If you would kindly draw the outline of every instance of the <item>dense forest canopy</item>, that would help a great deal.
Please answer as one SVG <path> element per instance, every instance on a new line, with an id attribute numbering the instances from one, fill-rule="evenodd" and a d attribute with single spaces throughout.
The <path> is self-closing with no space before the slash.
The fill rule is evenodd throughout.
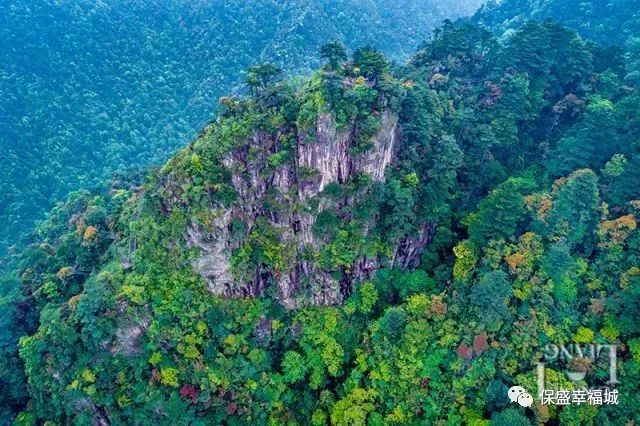
<path id="1" fill-rule="evenodd" d="M 370 44 L 378 47 L 392 58 L 406 58 L 423 38 L 445 18 L 474 13 L 481 0 L 410 0 L 401 2 L 360 0 L 230 1 L 190 1 L 184 0 L 150 1 L 21 0 L 0 3 L 0 148 L 0 258 L 4 257 L 7 246 L 12 246 L 54 202 L 61 200 L 73 189 L 98 188 L 115 171 L 125 171 L 162 162 L 213 117 L 218 97 L 240 88 L 246 68 L 267 59 L 293 75 L 307 74 L 319 65 L 316 51 L 321 44 L 335 37 L 351 48 Z"/>
<path id="2" fill-rule="evenodd" d="M 531 20 L 543 21 L 549 19 L 562 23 L 576 30 L 585 38 L 597 41 L 605 46 L 614 45 L 621 46 L 628 42 L 637 44 L 638 6 L 636 1 L 632 0 L 598 1 L 572 0 L 550 0 L 538 1 L 516 0 L 490 0 L 472 17 L 474 21 L 481 22 L 489 28 L 498 29 L 504 29 L 522 26 L 526 21 Z"/>
<path id="3" fill-rule="evenodd" d="M 601 47 L 620 49 L 620 54 L 631 64 L 628 77 L 636 82 L 640 80 L 640 74 L 637 67 L 640 62 L 640 9 L 637 0 L 594 1 L 576 0 L 549 0 L 541 1 L 519 0 L 489 0 L 483 6 L 470 20 L 479 23 L 492 31 L 497 32 L 519 28 L 530 20 L 543 21 L 547 19 L 551 19 L 576 30 L 586 39 L 597 42 Z"/>
<path id="4" fill-rule="evenodd" d="M 325 43 L 316 54 L 321 66 L 308 78 L 288 78 L 275 64 L 263 63 L 246 69 L 246 95 L 221 97 L 217 117 L 163 166 L 142 179 L 133 174 L 115 176 L 105 191 L 76 191 L 51 211 L 24 251 L 12 258 L 17 270 L 3 277 L 2 287 L 13 290 L 3 298 L 0 378 L 4 415 L 23 424 L 288 424 L 340 425 L 429 424 L 507 425 L 560 424 L 615 425 L 640 423 L 636 392 L 640 387 L 640 185 L 640 96 L 630 34 L 620 39 L 602 39 L 585 29 L 605 21 L 618 28 L 631 28 L 638 15 L 625 1 L 629 14 L 583 14 L 592 1 L 565 11 L 560 1 L 491 4 L 470 21 L 446 22 L 401 67 L 370 45 L 350 51 L 339 41 Z M 546 345 L 617 345 L 618 404 L 542 405 L 538 399 L 527 409 L 509 401 L 507 390 L 515 384 L 534 392 Z M 547 364 L 543 371 L 551 389 L 579 390 L 609 387 L 610 365 L 607 359 L 578 356 Z M 542 6 L 585 34 L 550 20 L 506 23 L 508 16 L 526 16 Z"/>

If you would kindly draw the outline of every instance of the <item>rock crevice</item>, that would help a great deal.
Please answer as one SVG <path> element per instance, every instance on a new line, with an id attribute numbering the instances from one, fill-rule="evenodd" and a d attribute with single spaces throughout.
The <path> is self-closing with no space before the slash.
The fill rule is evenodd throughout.
<path id="1" fill-rule="evenodd" d="M 340 303 L 351 291 L 353 283 L 367 278 L 381 266 L 378 259 L 360 258 L 340 277 L 319 267 L 301 254 L 308 250 L 317 250 L 324 244 L 312 232 L 316 216 L 331 202 L 321 194 L 331 183 L 342 184 L 355 174 L 365 173 L 374 181 L 384 181 L 386 168 L 392 161 L 400 139 L 400 131 L 397 118 L 390 110 L 381 113 L 379 130 L 372 139 L 368 151 L 354 155 L 349 150 L 353 143 L 352 129 L 338 131 L 331 114 L 320 114 L 313 136 L 299 134 L 292 161 L 274 168 L 269 165 L 269 157 L 279 151 L 279 136 L 256 132 L 245 145 L 230 152 L 223 160 L 223 164 L 231 173 L 231 182 L 238 195 L 237 203 L 230 207 L 219 207 L 214 210 L 212 223 L 205 229 L 194 222 L 189 225 L 186 235 L 188 245 L 199 249 L 200 255 L 193 263 L 193 267 L 206 281 L 210 292 L 227 297 L 256 297 L 268 290 L 282 303 L 292 309 L 301 302 L 317 305 L 330 305 Z M 232 256 L 244 243 L 232 236 L 232 222 L 239 219 L 244 225 L 244 239 L 248 237 L 259 218 L 266 218 L 270 226 L 278 232 L 280 241 L 295 256 L 285 270 L 275 272 L 258 265 L 250 278 L 241 279 L 234 274 Z M 418 254 L 431 237 L 432 232 L 425 227 L 419 237 L 402 240 L 391 263 L 407 267 L 415 263 Z M 308 208 L 309 202 L 318 198 L 317 208 Z"/>

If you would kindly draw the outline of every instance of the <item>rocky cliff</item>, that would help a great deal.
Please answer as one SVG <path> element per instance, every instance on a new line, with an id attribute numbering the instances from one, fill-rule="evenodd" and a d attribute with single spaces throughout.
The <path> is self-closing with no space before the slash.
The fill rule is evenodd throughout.
<path id="1" fill-rule="evenodd" d="M 327 242 L 314 234 L 313 227 L 319 214 L 337 203 L 342 210 L 355 202 L 353 196 L 335 200 L 325 196 L 324 192 L 329 184 L 344 184 L 357 174 L 365 174 L 374 182 L 384 181 L 386 168 L 392 161 L 400 140 L 401 133 L 396 115 L 388 109 L 380 113 L 379 128 L 365 152 L 356 154 L 352 153 L 355 125 L 339 130 L 331 114 L 320 114 L 314 130 L 298 134 L 292 160 L 275 168 L 270 166 L 269 159 L 281 149 L 279 133 L 254 132 L 247 142 L 227 153 L 222 160 L 224 167 L 230 172 L 232 185 L 237 194 L 237 201 L 230 207 L 214 206 L 211 225 L 206 227 L 193 222 L 189 224 L 186 234 L 187 246 L 199 249 L 200 255 L 193 263 L 193 268 L 205 279 L 211 293 L 231 297 L 257 297 L 271 287 L 275 297 L 287 307 L 294 308 L 301 302 L 322 305 L 339 304 L 350 292 L 354 282 L 365 279 L 382 265 L 378 257 L 361 256 L 337 272 L 320 266 L 308 254 L 318 252 Z M 243 247 L 258 221 L 266 222 L 277 234 L 281 249 L 286 253 L 286 266 L 282 269 L 267 268 L 260 264 L 243 277 L 234 271 L 234 254 Z M 400 241 L 395 249 L 389 266 L 409 267 L 432 237 L 432 229 L 426 225 L 418 236 Z M 243 230 L 239 239 L 233 229 L 234 222 L 243 224 Z M 371 227 L 376 222 L 372 216 Z"/>

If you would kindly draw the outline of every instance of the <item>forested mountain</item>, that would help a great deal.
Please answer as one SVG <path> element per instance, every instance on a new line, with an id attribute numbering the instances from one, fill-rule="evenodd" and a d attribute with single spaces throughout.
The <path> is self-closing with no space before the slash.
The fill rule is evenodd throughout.
<path id="1" fill-rule="evenodd" d="M 267 59 L 293 74 L 307 74 L 319 65 L 315 54 L 320 44 L 336 37 L 352 47 L 372 44 L 394 58 L 406 58 L 423 38 L 445 18 L 473 13 L 481 0 L 410 0 L 401 2 L 361 0 L 227 1 L 176 0 L 158 1 L 20 0 L 0 3 L 0 189 L 0 255 L 40 218 L 43 211 L 75 189 L 99 187 L 115 171 L 161 163 L 213 117 L 219 96 L 238 89 L 248 67 Z"/>
<path id="2" fill-rule="evenodd" d="M 594 0 L 506 0 L 500 1 L 490 0 L 470 19 L 474 22 L 478 23 L 495 32 L 500 32 L 521 27 L 525 23 L 530 20 L 543 21 L 547 19 L 551 19 L 578 31 L 583 38 L 594 41 L 604 47 L 614 47 L 622 50 L 625 58 L 630 64 L 630 77 L 636 82 L 640 80 L 640 74 L 637 70 L 640 63 L 640 6 L 637 0 L 616 0 L 612 1 Z"/>
<path id="3" fill-rule="evenodd" d="M 472 20 L 480 22 L 489 28 L 498 29 L 514 28 L 520 26 L 529 20 L 543 21 L 549 18 L 575 29 L 584 37 L 606 45 L 622 45 L 629 41 L 633 44 L 632 38 L 637 38 L 637 28 L 640 10 L 636 1 L 631 0 L 598 1 L 588 0 L 490 0 L 473 16 Z"/>
<path id="4" fill-rule="evenodd" d="M 640 230 L 640 96 L 628 42 L 614 49 L 582 38 L 576 31 L 548 20 L 487 28 L 488 17 L 482 22 L 447 22 L 401 66 L 395 66 L 373 46 L 348 51 L 339 41 L 323 45 L 317 56 L 323 65 L 308 78 L 289 78 L 271 63 L 254 66 L 245 75 L 247 96 L 222 96 L 216 118 L 161 168 L 141 180 L 136 175 L 117 176 L 107 191 L 78 191 L 52 210 L 26 249 L 13 258 L 18 270 L 4 278 L 3 287 L 23 290 L 4 297 L 0 383 L 6 416 L 16 413 L 20 424 L 312 424 L 316 425 L 451 424 L 488 425 L 567 424 L 616 425 L 640 422 L 636 393 L 640 385 Z M 516 384 L 534 393 L 546 346 L 617 345 L 618 404 L 541 405 L 539 398 L 528 409 L 509 401 L 506 390 Z M 578 390 L 610 387 L 610 360 L 583 356 L 557 360 L 544 368 L 550 389 Z M 632 13 L 610 25 L 626 28 Z"/>

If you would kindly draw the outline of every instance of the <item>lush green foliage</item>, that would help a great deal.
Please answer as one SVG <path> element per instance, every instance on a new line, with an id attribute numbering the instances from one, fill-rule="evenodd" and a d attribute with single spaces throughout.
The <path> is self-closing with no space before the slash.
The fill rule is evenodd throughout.
<path id="1" fill-rule="evenodd" d="M 495 32 L 519 28 L 529 20 L 543 21 L 547 19 L 551 19 L 576 30 L 586 39 L 594 41 L 615 53 L 606 60 L 628 61 L 629 65 L 627 78 L 637 83 L 640 79 L 638 68 L 640 60 L 640 46 L 638 38 L 640 31 L 640 16 L 637 1 L 631 0 L 602 1 L 596 0 L 550 0 L 539 2 L 524 0 L 490 0 L 471 18 L 475 22 L 480 23 Z M 625 59 L 614 56 L 623 52 Z"/>
<path id="2" fill-rule="evenodd" d="M 640 385 L 640 328 L 637 319 L 640 296 L 640 191 L 639 182 L 640 96 L 618 53 L 584 41 L 573 31 L 549 22 L 529 23 L 499 39 L 479 26 L 447 22 L 405 67 L 393 69 L 375 48 L 362 48 L 346 59 L 337 43 L 321 49 L 326 66 L 304 82 L 280 81 L 275 67 L 263 66 L 249 70 L 250 99 L 224 98 L 219 118 L 142 186 L 120 185 L 99 197 L 80 192 L 58 207 L 39 231 L 39 239 L 22 253 L 19 278 L 26 298 L 11 320 L 25 328 L 1 339 L 7 342 L 26 332 L 18 344 L 29 392 L 20 387 L 18 371 L 2 377 L 23 422 L 142 424 L 451 424 L 628 424 L 640 421 L 635 393 Z M 280 194 L 266 194 L 252 230 L 237 218 L 228 231 L 242 242 L 231 259 L 236 280 L 244 281 L 258 270 L 277 276 L 302 258 L 343 278 L 360 259 L 374 258 L 391 266 L 400 243 L 426 225 L 436 232 L 417 264 L 384 267 L 347 291 L 343 305 L 318 307 L 306 302 L 288 310 L 270 296 L 228 299 L 212 295 L 190 265 L 198 251 L 187 247 L 184 233 L 189 223 L 213 227 L 217 206 L 234 206 L 240 198 L 224 160 L 232 150 L 246 148 L 248 162 L 268 154 L 269 168 L 295 167 L 295 148 L 313 141 L 314 125 L 322 114 L 332 113 L 338 126 L 353 132 L 352 155 L 366 155 L 386 110 L 398 117 L 403 139 L 382 183 L 362 174 L 327 186 L 320 195 L 324 210 L 310 204 L 286 204 Z M 505 390 L 515 383 L 535 388 L 536 364 L 545 345 L 574 343 L 613 343 L 629 349 L 619 353 L 620 406 L 595 408 L 588 405 L 549 409 L 535 405 L 530 409 L 510 407 Z M 323 243 L 304 253 L 284 244 L 284 235 L 266 218 L 289 210 L 318 213 L 313 232 Z M 608 379 L 608 365 L 587 364 L 585 380 L 575 385 L 601 386 Z M 249 145 L 255 134 L 277 142 L 277 148 Z M 556 365 L 546 372 L 555 381 L 572 387 Z M 298 170 L 301 181 L 314 178 L 315 170 Z"/>
<path id="3" fill-rule="evenodd" d="M 50 206 L 73 190 L 101 188 L 114 171 L 154 165 L 164 161 L 211 119 L 219 97 L 231 91 L 239 92 L 245 69 L 258 62 L 271 61 L 292 74 L 308 74 L 319 65 L 317 51 L 320 45 L 330 39 L 340 39 L 351 48 L 371 44 L 394 58 L 406 58 L 421 40 L 415 34 L 426 34 L 446 17 L 472 13 L 481 0 L 414 0 L 403 2 L 357 0 L 283 1 L 232 0 L 197 1 L 172 0 L 157 2 L 142 0 L 73 1 L 23 0 L 0 4 L 0 62 L 3 66 L 0 82 L 0 188 L 0 259 Z"/>

